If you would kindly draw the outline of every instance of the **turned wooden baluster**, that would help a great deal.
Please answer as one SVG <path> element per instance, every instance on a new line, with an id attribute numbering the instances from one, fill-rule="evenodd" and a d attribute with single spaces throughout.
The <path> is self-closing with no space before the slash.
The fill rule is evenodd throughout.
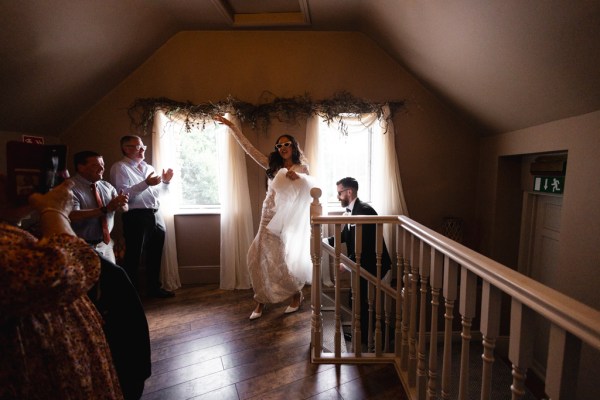
<path id="1" fill-rule="evenodd" d="M 451 368 L 452 360 L 452 328 L 454 305 L 456 299 L 457 293 L 458 264 L 454 261 L 445 256 L 444 261 L 444 271 L 443 294 L 445 301 L 445 312 L 444 316 L 445 320 L 444 335 L 443 363 L 442 370 L 442 382 L 441 395 L 442 399 L 450 399 Z"/>
<path id="2" fill-rule="evenodd" d="M 548 359 L 545 382 L 546 382 L 545 390 L 550 399 L 568 399 L 573 396 L 574 388 L 576 388 L 578 375 L 581 350 L 581 340 L 552 323 L 550 330 L 550 336 L 548 354 Z"/>
<path id="3" fill-rule="evenodd" d="M 481 400 L 490 400 L 491 394 L 492 366 L 495 360 L 494 352 L 496 341 L 499 333 L 501 306 L 501 291 L 484 280 L 482 288 L 481 323 L 481 327 L 483 350 L 482 361 L 483 359 L 482 373 Z"/>
<path id="4" fill-rule="evenodd" d="M 402 354 L 401 348 L 402 340 L 402 330 L 401 325 L 403 304 L 402 291 L 404 286 L 403 283 L 403 268 L 404 256 L 401 250 L 403 234 L 404 230 L 398 224 L 396 239 L 396 252 L 397 256 L 396 263 L 396 302 L 395 309 L 396 313 L 394 333 L 394 354 L 402 360 L 401 354 Z"/>
<path id="5" fill-rule="evenodd" d="M 413 388 L 416 384 L 417 354 L 417 350 L 416 346 L 417 342 L 416 338 L 417 324 L 418 287 L 419 273 L 418 275 L 419 256 L 418 239 L 411 235 L 410 247 L 411 255 L 411 271 L 410 282 L 411 286 L 410 293 L 410 311 L 409 334 L 409 355 L 408 378 L 408 383 Z"/>
<path id="6" fill-rule="evenodd" d="M 355 245 L 356 267 L 356 272 L 353 277 L 353 293 L 354 293 L 352 306 L 354 315 L 353 334 L 353 342 L 354 352 L 356 356 L 360 356 L 362 353 L 361 342 L 362 344 L 361 323 L 360 309 L 361 296 L 368 296 L 368 293 L 361 293 L 360 288 L 360 281 L 361 277 L 360 274 L 361 266 L 362 244 L 362 224 L 356 224 L 355 231 Z"/>
<path id="7" fill-rule="evenodd" d="M 351 342 L 350 351 L 354 351 L 355 348 L 354 343 L 355 339 L 354 334 L 355 324 L 356 322 L 354 318 L 355 310 L 354 306 L 356 302 L 355 281 L 357 273 L 353 270 L 355 269 L 350 269 L 350 293 L 351 303 L 350 301 L 351 307 L 351 315 L 352 315 L 350 328 L 351 332 L 351 338 L 352 336 Z"/>
<path id="8" fill-rule="evenodd" d="M 383 224 L 376 224 L 376 276 L 375 297 L 375 334 L 374 339 L 375 343 L 374 346 L 376 356 L 382 356 L 382 332 L 381 328 L 382 296 L 381 286 L 382 282 L 382 267 L 383 245 L 384 240 L 383 237 Z M 371 329 L 372 325 L 370 320 L 369 328 Z"/>
<path id="9" fill-rule="evenodd" d="M 340 272 L 339 264 L 340 266 L 341 244 L 341 233 L 342 225 L 336 224 L 334 226 L 334 243 L 335 249 L 334 264 L 335 298 L 335 323 L 334 346 L 335 357 L 341 357 L 341 339 L 343 341 L 341 315 L 341 306 L 340 302 L 341 296 Z"/>
<path id="10" fill-rule="evenodd" d="M 430 271 L 431 255 L 431 247 L 421 240 L 419 246 L 419 266 L 420 284 L 419 319 L 418 359 L 417 366 L 417 398 L 423 400 L 426 398 L 427 376 L 426 353 L 426 337 L 427 329 L 426 325 L 427 307 L 427 296 Z"/>
<path id="11" fill-rule="evenodd" d="M 431 291 L 432 295 L 431 304 L 431 320 L 430 339 L 429 362 L 427 398 L 429 400 L 437 399 L 437 392 L 438 370 L 437 362 L 438 338 L 437 340 L 438 330 L 439 296 L 442 285 L 444 269 L 444 259 L 442 253 L 437 252 L 434 248 L 431 248 Z"/>
<path id="12" fill-rule="evenodd" d="M 471 332 L 472 321 L 476 312 L 477 284 L 477 276 L 462 265 L 461 270 L 460 299 L 459 304 L 459 310 L 461 317 L 462 330 L 461 335 L 462 340 L 459 388 L 459 399 L 466 400 L 469 398 L 469 367 Z"/>
<path id="13" fill-rule="evenodd" d="M 323 339 L 321 305 L 321 254 L 322 232 L 320 224 L 313 224 L 311 219 L 311 240 L 310 251 L 312 256 L 313 268 L 311 298 L 311 306 L 312 310 L 311 319 L 312 330 L 311 341 L 313 352 L 312 356 L 316 357 L 320 356 L 322 349 Z M 310 206 L 310 216 L 322 216 L 322 206 L 318 200 L 323 192 L 317 188 L 313 188 L 309 191 L 313 200 Z"/>
<path id="14" fill-rule="evenodd" d="M 519 400 L 525 393 L 525 382 L 527 369 L 531 365 L 534 331 L 534 321 L 535 313 L 530 309 L 517 300 L 513 298 L 511 304 L 510 338 L 509 347 L 509 358 L 512 363 L 512 370 L 513 382 L 511 386 L 512 396 L 512 400 Z"/>
<path id="15" fill-rule="evenodd" d="M 410 263 L 411 263 L 409 251 L 410 250 L 411 236 L 409 232 L 403 230 L 402 240 L 403 256 L 403 273 L 402 277 L 403 281 L 403 293 L 402 314 L 401 331 L 402 329 L 401 350 L 401 369 L 407 371 L 408 367 L 409 349 L 409 321 L 410 317 L 409 312 L 409 305 L 411 301 L 410 282 Z"/>
<path id="16" fill-rule="evenodd" d="M 367 321 L 363 321 L 360 323 L 368 323 L 367 336 L 367 352 L 374 352 L 374 337 L 373 326 L 375 310 L 374 305 L 375 291 L 375 287 L 371 282 L 367 280 L 367 294 L 364 295 L 367 296 L 368 308 L 368 316 Z"/>
<path id="17" fill-rule="evenodd" d="M 384 340 L 383 348 L 383 352 L 388 353 L 392 350 L 390 348 L 391 336 L 391 319 L 392 315 L 391 310 L 392 297 L 387 294 L 384 294 L 384 323 L 383 342 Z"/>

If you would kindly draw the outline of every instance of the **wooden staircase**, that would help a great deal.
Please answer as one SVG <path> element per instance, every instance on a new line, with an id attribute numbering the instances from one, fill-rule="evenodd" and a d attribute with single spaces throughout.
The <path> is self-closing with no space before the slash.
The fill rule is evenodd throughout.
<path id="1" fill-rule="evenodd" d="M 311 220 L 312 228 L 311 253 L 313 264 L 311 332 L 311 359 L 313 363 L 359 364 L 390 363 L 394 365 L 410 399 L 528 398 L 527 377 L 534 371 L 533 344 L 544 334 L 547 338 L 545 371 L 537 371 L 549 399 L 574 399 L 581 352 L 586 346 L 596 351 L 600 350 L 600 312 L 453 241 L 404 216 L 321 216 L 320 189 L 312 188 Z M 358 293 L 360 279 L 369 281 L 371 316 L 377 323 L 369 333 L 371 352 L 352 342 L 348 351 L 342 352 L 343 328 L 348 322 L 348 311 L 342 298 L 342 287 L 324 288 L 321 284 L 322 257 L 329 257 L 334 265 L 346 264 L 350 269 L 353 293 Z M 340 243 L 341 225 L 356 224 L 356 243 L 360 243 L 363 224 L 376 224 L 377 255 L 381 260 L 384 226 L 391 228 L 391 240 L 386 239 L 394 263 L 393 267 L 398 284 L 394 287 L 382 281 L 380 260 L 377 266 L 378 272 L 374 277 L 361 267 L 359 254 L 355 263 L 342 254 L 340 247 L 332 247 L 322 242 L 321 225 L 329 225 L 329 231 L 334 233 L 335 243 Z M 333 327 L 333 349 L 324 350 L 324 314 L 333 308 L 334 321 L 327 324 Z M 501 364 L 497 363 L 498 353 L 509 362 L 509 378 L 499 390 L 495 385 L 500 379 Z M 545 321 L 546 330 L 539 329 L 539 320 Z M 341 278 L 335 268 L 334 282 Z"/>

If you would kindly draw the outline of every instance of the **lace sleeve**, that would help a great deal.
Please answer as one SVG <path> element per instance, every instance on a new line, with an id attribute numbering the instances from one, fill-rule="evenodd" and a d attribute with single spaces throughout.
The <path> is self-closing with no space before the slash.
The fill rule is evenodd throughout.
<path id="1" fill-rule="evenodd" d="M 216 120 L 220 121 L 229 127 L 231 133 L 246 153 L 258 164 L 263 168 L 266 169 L 268 168 L 268 157 L 263 154 L 251 144 L 238 127 L 230 121 L 223 117 L 215 117 Z"/>

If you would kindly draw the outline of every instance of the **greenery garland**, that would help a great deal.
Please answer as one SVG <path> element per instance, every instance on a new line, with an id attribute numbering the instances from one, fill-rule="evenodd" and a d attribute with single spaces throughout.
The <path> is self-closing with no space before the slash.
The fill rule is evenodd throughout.
<path id="1" fill-rule="evenodd" d="M 235 114 L 241 121 L 248 123 L 255 129 L 261 128 L 266 132 L 273 118 L 285 123 L 294 123 L 311 115 L 318 115 L 328 122 L 339 122 L 342 133 L 347 134 L 347 129 L 341 120 L 345 114 L 358 115 L 368 113 L 376 113 L 378 117 L 382 117 L 384 104 L 371 102 L 353 97 L 350 93 L 346 92 L 336 93 L 332 98 L 316 102 L 312 101 L 308 95 L 286 98 L 273 97 L 272 101 L 256 105 L 240 101 L 230 96 L 225 100 L 214 103 L 195 104 L 191 102 L 181 102 L 162 97 L 158 98 L 146 98 L 136 99 L 133 104 L 129 107 L 128 112 L 133 128 L 145 134 L 153 124 L 154 113 L 158 110 L 162 110 L 169 116 L 184 117 L 187 132 L 195 126 L 204 127 L 207 121 L 212 121 L 214 116 L 229 113 Z M 392 117 L 396 111 L 405 105 L 405 101 L 388 102 Z"/>

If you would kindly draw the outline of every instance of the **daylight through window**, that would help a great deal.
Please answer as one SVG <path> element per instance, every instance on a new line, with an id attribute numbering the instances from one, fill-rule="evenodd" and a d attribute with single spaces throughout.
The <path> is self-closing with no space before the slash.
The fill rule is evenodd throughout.
<path id="1" fill-rule="evenodd" d="M 181 185 L 177 185 L 176 193 L 171 193 L 178 197 L 179 208 L 183 209 L 204 208 L 219 208 L 219 175 L 217 141 L 217 135 L 226 133 L 223 125 L 206 122 L 205 126 L 192 126 L 190 130 L 186 131 L 184 121 L 170 120 L 164 126 L 164 135 L 174 141 L 176 169 L 179 173 Z"/>
<path id="2" fill-rule="evenodd" d="M 322 164 L 322 179 L 327 188 L 328 202 L 339 206 L 335 183 L 346 176 L 354 177 L 359 183 L 359 196 L 362 201 L 371 202 L 372 144 L 373 131 L 361 123 L 357 118 L 350 116 L 342 119 L 347 128 L 347 134 L 340 132 L 339 122 L 333 122 L 328 125 L 323 119 L 319 118 L 319 142 Z"/>

